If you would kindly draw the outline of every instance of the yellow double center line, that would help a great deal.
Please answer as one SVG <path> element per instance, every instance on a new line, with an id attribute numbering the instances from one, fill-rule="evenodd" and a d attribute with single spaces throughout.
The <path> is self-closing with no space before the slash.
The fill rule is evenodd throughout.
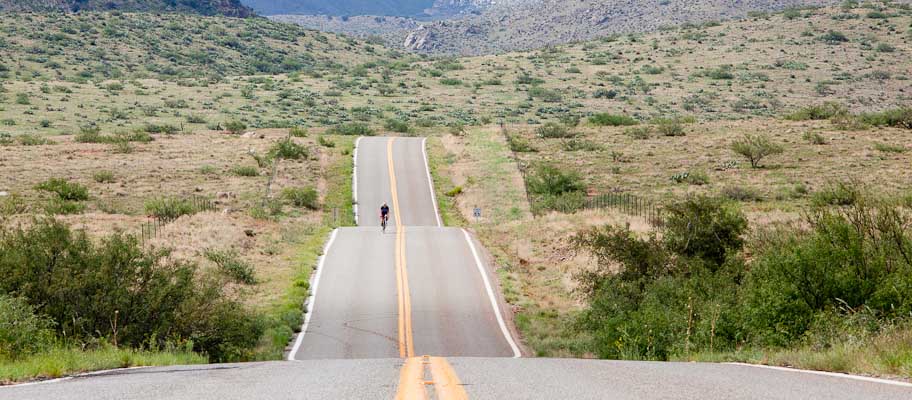
<path id="1" fill-rule="evenodd" d="M 405 250 L 405 230 L 402 224 L 398 199 L 396 177 L 393 159 L 393 148 L 394 138 L 390 138 L 388 142 L 387 151 L 391 193 L 393 205 L 393 212 L 395 220 L 396 238 L 395 261 L 397 280 L 398 314 L 398 329 L 399 351 L 401 358 L 414 357 L 414 348 L 412 334 L 410 291 L 408 284 L 407 264 Z"/>
<path id="2" fill-rule="evenodd" d="M 396 237 L 395 261 L 397 280 L 398 315 L 398 341 L 400 358 L 406 358 L 401 370 L 396 400 L 428 399 L 427 386 L 433 386 L 437 400 L 463 400 L 468 398 L 455 371 L 445 358 L 425 356 L 415 357 L 412 329 L 410 292 L 409 288 L 405 247 L 405 229 L 402 224 L 398 199 L 397 184 L 393 158 L 393 145 L 395 138 L 390 138 L 387 145 L 387 154 L 393 210 L 395 221 Z M 430 380 L 426 379 L 428 369 L 430 373 Z"/>

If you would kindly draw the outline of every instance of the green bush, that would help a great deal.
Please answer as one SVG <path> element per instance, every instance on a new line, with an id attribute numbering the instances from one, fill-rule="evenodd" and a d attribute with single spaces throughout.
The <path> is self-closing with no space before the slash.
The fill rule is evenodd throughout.
<path id="1" fill-rule="evenodd" d="M 256 166 L 251 166 L 239 165 L 231 169 L 231 172 L 235 175 L 243 177 L 255 177 L 260 175 L 259 170 Z"/>
<path id="2" fill-rule="evenodd" d="M 855 204 L 861 195 L 860 191 L 853 185 L 840 182 L 829 185 L 823 189 L 812 194 L 812 204 L 818 207 L 833 206 L 849 206 Z"/>
<path id="3" fill-rule="evenodd" d="M 812 132 L 805 132 L 802 136 L 804 140 L 809 142 L 810 144 L 819 145 L 823 145 L 827 144 L 827 139 L 818 133 Z"/>
<path id="4" fill-rule="evenodd" d="M 843 43 L 849 41 L 849 40 L 844 33 L 832 30 L 830 30 L 824 34 L 819 37 L 821 41 L 825 42 L 825 43 L 834 45 Z"/>
<path id="5" fill-rule="evenodd" d="M 305 128 L 295 126 L 297 127 L 294 127 L 290 128 L 289 132 L 290 136 L 295 137 L 303 138 L 308 136 L 308 130 Z"/>
<path id="6" fill-rule="evenodd" d="M 83 201 L 88 200 L 89 197 L 87 188 L 83 185 L 60 178 L 52 178 L 35 186 L 36 191 L 37 190 L 49 192 L 56 194 L 60 200 L 69 201 Z"/>
<path id="7" fill-rule="evenodd" d="M 52 343 L 53 337 L 53 321 L 46 317 L 35 313 L 35 308 L 23 298 L 10 297 L 6 295 L 0 294 L 0 360 L 14 359 L 46 349 Z"/>
<path id="8" fill-rule="evenodd" d="M 536 133 L 539 137 L 544 138 L 569 138 L 574 137 L 577 135 L 565 126 L 561 124 L 552 122 L 549 122 L 537 128 L 536 129 Z"/>
<path id="9" fill-rule="evenodd" d="M 318 192 L 313 187 L 306 187 L 302 188 L 285 188 L 282 192 L 282 197 L 296 207 L 305 207 L 309 209 L 316 210 L 320 209 L 319 198 Z"/>
<path id="10" fill-rule="evenodd" d="M 154 199 L 145 202 L 144 208 L 147 215 L 166 220 L 173 220 L 185 215 L 191 215 L 200 211 L 194 205 L 191 201 L 184 199 L 173 197 L 164 197 L 160 198 Z"/>
<path id="11" fill-rule="evenodd" d="M 340 125 L 334 126 L 327 130 L 327 134 L 339 135 L 360 136 L 372 136 L 376 133 L 372 129 L 365 124 L 351 122 L 353 123 L 347 123 Z"/>
<path id="12" fill-rule="evenodd" d="M 653 127 L 649 126 L 644 126 L 640 127 L 633 127 L 625 129 L 625 134 L 636 140 L 646 140 L 651 138 L 653 134 Z"/>
<path id="13" fill-rule="evenodd" d="M 181 130 L 176 126 L 168 124 L 147 124 L 141 129 L 145 132 L 151 134 L 162 134 L 171 135 L 176 133 Z"/>
<path id="14" fill-rule="evenodd" d="M 122 347 L 142 348 L 163 346 L 167 343 L 192 343 L 194 350 L 207 355 L 214 362 L 249 359 L 263 329 L 260 320 L 232 296 L 221 280 L 203 276 L 194 265 L 171 258 L 165 250 L 143 250 L 135 237 L 116 234 L 97 240 L 91 240 L 85 232 L 72 230 L 61 222 L 50 219 L 39 219 L 25 227 L 0 227 L 0 293 L 16 293 L 34 307 L 35 313 L 57 322 L 53 328 L 58 335 L 75 344 L 91 344 L 103 339 Z"/>
<path id="15" fill-rule="evenodd" d="M 886 143 L 879 142 L 874 145 L 875 149 L 882 152 L 893 153 L 903 153 L 907 151 L 906 147 L 902 145 L 897 145 Z"/>
<path id="16" fill-rule="evenodd" d="M 527 177 L 527 184 L 531 193 L 542 196 L 559 196 L 566 193 L 581 192 L 585 190 L 585 186 L 580 175 L 573 171 L 565 171 L 551 165 L 544 164 L 537 167 L 534 172 Z"/>
<path id="17" fill-rule="evenodd" d="M 323 146 L 324 147 L 331 148 L 335 147 L 335 143 L 331 140 L 326 138 L 327 137 L 320 135 L 322 136 L 319 136 L 317 141 L 319 145 Z"/>
<path id="18" fill-rule="evenodd" d="M 93 180 L 98 183 L 111 183 L 115 181 L 115 177 L 113 172 L 108 170 L 100 170 L 93 173 Z"/>
<path id="19" fill-rule="evenodd" d="M 410 132 L 410 128 L 408 122 L 403 120 L 395 119 L 389 119 L 385 122 L 384 127 L 385 129 L 392 132 L 405 133 Z"/>
<path id="20" fill-rule="evenodd" d="M 886 126 L 907 129 L 912 129 L 912 107 L 904 107 L 876 113 L 863 114 L 861 118 L 864 122 L 876 126 Z"/>
<path id="21" fill-rule="evenodd" d="M 761 160 L 769 156 L 784 153 L 784 148 L 782 145 L 772 142 L 767 136 L 759 134 L 755 135 L 747 134 L 743 138 L 736 141 L 731 145 L 731 149 L 736 153 L 743 156 L 749 160 L 753 168 L 759 168 Z"/>
<path id="22" fill-rule="evenodd" d="M 276 142 L 270 149 L 268 155 L 271 157 L 280 159 L 297 160 L 307 158 L 309 154 L 308 150 L 304 146 L 297 143 L 291 138 L 286 137 Z"/>
<path id="23" fill-rule="evenodd" d="M 210 261 L 216 265 L 219 271 L 236 283 L 249 284 L 253 284 L 257 283 L 253 266 L 242 260 L 236 251 L 232 250 L 218 250 L 208 249 L 204 251 L 204 256 Z"/>
<path id="24" fill-rule="evenodd" d="M 827 120 L 841 115 L 845 115 L 849 114 L 848 109 L 842 104 L 834 102 L 824 102 L 824 104 L 805 107 L 785 117 L 786 119 L 795 121 L 814 120 Z"/>
<path id="25" fill-rule="evenodd" d="M 22 134 L 17 136 L 16 135 L 16 140 L 20 145 L 27 146 L 47 145 L 51 144 L 55 144 L 55 142 L 43 137 L 33 134 Z"/>
<path id="26" fill-rule="evenodd" d="M 631 117 L 624 115 L 614 115 L 607 113 L 599 113 L 589 117 L 589 122 L 594 125 L 599 126 L 629 126 L 638 124 L 637 120 Z"/>
<path id="27" fill-rule="evenodd" d="M 225 123 L 225 128 L 229 133 L 234 134 L 239 134 L 243 133 L 243 131 L 247 129 L 247 125 L 243 122 L 238 120 L 232 120 Z"/>

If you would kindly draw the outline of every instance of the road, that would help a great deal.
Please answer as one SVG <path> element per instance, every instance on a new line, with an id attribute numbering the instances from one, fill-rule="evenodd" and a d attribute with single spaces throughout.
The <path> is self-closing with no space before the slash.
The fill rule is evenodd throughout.
<path id="1" fill-rule="evenodd" d="M 912 399 L 912 385 L 864 378 L 732 364 L 635 362 L 564 359 L 521 358 L 509 309 L 504 304 L 481 245 L 465 230 L 441 226 L 424 153 L 424 140 L 412 138 L 363 138 L 358 142 L 354 183 L 359 212 L 359 226 L 335 230 L 313 279 L 313 295 L 302 334 L 297 337 L 288 356 L 290 361 L 120 370 L 33 385 L 0 388 L 0 399 L 419 399 L 548 399 L 569 398 L 592 399 Z M 377 210 L 382 202 L 390 203 L 393 215 L 387 232 L 381 232 Z"/>

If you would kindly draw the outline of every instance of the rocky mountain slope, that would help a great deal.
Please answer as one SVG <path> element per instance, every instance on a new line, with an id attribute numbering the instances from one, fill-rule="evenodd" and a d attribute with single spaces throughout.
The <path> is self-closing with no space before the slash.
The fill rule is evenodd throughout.
<path id="1" fill-rule="evenodd" d="M 245 6 L 238 0 L 0 0 L 0 12 L 32 12 L 63 11 L 67 12 L 116 10 L 125 11 L 154 12 L 171 12 L 194 13 L 205 15 L 221 15 L 235 17 L 248 17 L 254 15 L 253 10 Z"/>
<path id="2" fill-rule="evenodd" d="M 582 41 L 612 34 L 653 31 L 666 26 L 741 18 L 749 14 L 776 11 L 788 8 L 839 4 L 839 0 L 573 0 L 438 0 L 425 13 L 432 21 L 422 21 L 410 19 L 379 19 L 369 16 L 340 18 L 288 15 L 273 17 L 283 21 L 297 23 L 309 28 L 349 34 L 362 37 L 370 35 L 379 36 L 392 47 L 398 47 L 422 53 L 456 55 L 476 55 L 537 48 L 545 46 Z"/>

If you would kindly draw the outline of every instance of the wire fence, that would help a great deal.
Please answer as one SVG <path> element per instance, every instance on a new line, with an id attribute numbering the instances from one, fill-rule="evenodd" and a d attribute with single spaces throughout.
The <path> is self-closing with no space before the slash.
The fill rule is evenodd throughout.
<path id="1" fill-rule="evenodd" d="M 584 210 L 614 210 L 627 215 L 644 218 L 652 227 L 660 227 L 664 225 L 663 209 L 661 205 L 652 201 L 630 193 L 609 193 L 589 196 L 581 195 L 577 196 L 567 195 L 560 197 L 531 197 L 533 214 L 538 216 L 550 211 L 555 211 L 567 214 L 571 214 Z"/>
<path id="2" fill-rule="evenodd" d="M 152 240 L 159 236 L 162 232 L 164 227 L 183 215 L 187 215 L 188 213 L 173 213 L 175 214 L 163 216 L 152 216 L 150 221 L 144 222 L 140 228 L 140 242 L 143 247 Z M 200 212 L 215 210 L 215 203 L 210 199 L 200 196 L 192 196 L 179 202 L 191 212 L 189 214 L 194 214 Z"/>

